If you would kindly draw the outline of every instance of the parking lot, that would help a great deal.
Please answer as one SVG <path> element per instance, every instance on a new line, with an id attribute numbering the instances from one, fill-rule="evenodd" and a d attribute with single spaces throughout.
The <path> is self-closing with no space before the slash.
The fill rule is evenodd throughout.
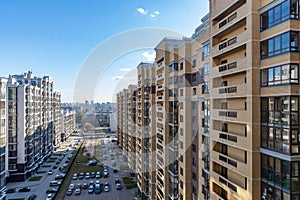
<path id="1" fill-rule="evenodd" d="M 61 148 L 60 148 L 51 155 L 41 166 L 38 170 L 38 172 L 43 172 L 41 173 L 36 173 L 31 177 L 41 177 L 39 181 L 29 181 L 29 179 L 23 182 L 18 182 L 8 183 L 7 186 L 8 189 L 16 189 L 16 192 L 11 193 L 7 194 L 7 199 L 17 199 L 15 198 L 24 199 L 28 199 L 30 195 L 35 194 L 37 198 L 35 198 L 40 200 L 48 198 L 47 197 L 46 190 L 50 189 L 49 182 L 55 180 L 55 177 L 61 175 L 62 173 L 63 172 L 58 169 L 61 167 L 65 164 L 67 164 L 68 157 L 72 154 L 73 150 L 72 152 L 70 145 L 74 144 L 74 138 L 70 137 L 66 142 L 62 144 Z M 26 186 L 30 188 L 30 192 L 18 192 L 19 189 Z M 51 175 L 47 173 L 51 170 L 53 172 Z M 51 188 L 58 188 L 58 186 L 51 186 Z M 71 149 L 67 152 L 66 150 L 67 148 Z M 56 164 L 57 168 L 53 169 L 53 168 Z M 58 159 L 61 158 L 61 161 Z M 59 163 L 55 163 L 58 162 L 59 160 Z"/>
<path id="2" fill-rule="evenodd" d="M 84 174 L 88 173 L 101 171 L 101 178 L 98 179 L 94 178 L 85 179 L 87 178 L 72 180 L 73 172 L 67 175 L 67 179 L 72 181 L 64 181 L 62 188 L 66 191 L 61 194 L 64 195 L 56 198 L 57 199 L 87 199 L 91 200 L 94 199 L 125 200 L 134 199 L 137 192 L 137 188 L 131 189 L 126 189 L 122 179 L 124 177 L 128 177 L 130 173 L 126 170 L 120 171 L 120 166 L 126 166 L 127 164 L 124 160 L 120 149 L 107 138 L 104 137 L 99 139 L 90 139 L 85 142 L 87 149 L 86 153 L 93 154 L 92 156 L 98 160 L 97 166 L 91 167 L 85 167 L 88 163 L 73 163 L 77 173 L 83 172 Z M 21 188 L 27 186 L 30 188 L 30 192 L 16 192 L 7 194 L 7 199 L 28 199 L 30 195 L 35 194 L 38 200 L 47 199 L 47 195 L 46 191 L 52 188 L 58 189 L 58 186 L 49 186 L 50 182 L 55 180 L 56 177 L 61 176 L 64 172 L 59 169 L 69 164 L 68 160 L 70 159 L 75 151 L 74 144 L 78 143 L 74 139 L 78 137 L 70 137 L 55 153 L 50 156 L 46 162 L 42 164 L 38 171 L 43 173 L 34 174 L 33 177 L 37 176 L 42 177 L 37 181 L 31 181 L 27 180 L 23 182 L 7 183 L 7 189 L 13 188 L 17 191 Z M 90 181 L 96 182 L 98 180 L 101 184 L 101 194 L 88 193 L 88 189 L 81 189 L 81 193 L 78 195 L 74 195 L 75 188 L 70 196 L 65 193 L 72 182 L 76 186 L 79 182 L 82 186 L 85 183 L 89 184 Z M 102 165 L 106 165 L 108 169 L 109 173 L 107 178 L 104 178 L 103 174 Z M 121 179 L 122 190 L 117 190 L 115 184 L 115 179 Z M 103 188 L 106 181 L 110 186 L 110 190 L 106 193 Z M 87 170 L 92 168 L 96 170 L 89 171 Z M 48 174 L 49 170 L 53 172 Z M 94 148 L 96 145 L 98 149 Z M 62 181 L 61 179 L 56 181 Z M 117 169 L 119 170 L 112 170 Z"/>

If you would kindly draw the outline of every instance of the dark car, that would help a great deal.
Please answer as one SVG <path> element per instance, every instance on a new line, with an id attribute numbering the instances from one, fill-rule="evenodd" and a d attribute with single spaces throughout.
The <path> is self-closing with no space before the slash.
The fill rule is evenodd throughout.
<path id="1" fill-rule="evenodd" d="M 58 190 L 55 188 L 48 188 L 50 189 L 46 190 L 46 194 L 52 193 L 56 193 Z"/>
<path id="2" fill-rule="evenodd" d="M 117 173 L 119 171 L 117 169 L 113 169 L 113 173 Z"/>
<path id="3" fill-rule="evenodd" d="M 29 192 L 30 190 L 30 188 L 28 187 L 24 187 L 20 189 L 19 188 L 19 192 Z"/>
<path id="4" fill-rule="evenodd" d="M 56 169 L 59 167 L 56 165 L 55 165 L 51 168 Z"/>
<path id="5" fill-rule="evenodd" d="M 96 186 L 95 189 L 95 194 L 100 194 L 101 192 L 101 187 L 100 186 Z"/>

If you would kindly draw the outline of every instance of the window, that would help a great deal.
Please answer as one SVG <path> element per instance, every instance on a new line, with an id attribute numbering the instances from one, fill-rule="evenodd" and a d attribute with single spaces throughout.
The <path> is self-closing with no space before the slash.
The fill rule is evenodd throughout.
<path id="1" fill-rule="evenodd" d="M 180 70 L 183 70 L 183 63 L 180 63 Z"/>
<path id="2" fill-rule="evenodd" d="M 192 150 L 193 152 L 197 152 L 197 146 L 194 144 L 192 144 Z"/>
<path id="3" fill-rule="evenodd" d="M 279 55 L 283 53 L 290 52 L 297 52 L 299 51 L 298 46 L 299 37 L 299 33 L 294 31 L 290 31 L 292 32 L 287 32 L 277 36 L 261 42 L 261 59 L 265 59 L 266 58 L 275 56 Z"/>
<path id="4" fill-rule="evenodd" d="M 286 1 L 267 11 L 262 14 L 261 15 L 261 31 L 263 31 L 281 23 L 287 20 L 292 19 L 298 19 L 299 11 L 299 1 L 297 0 L 290 0 L 292 1 L 287 0 Z"/>
<path id="5" fill-rule="evenodd" d="M 192 67 L 195 68 L 196 66 L 196 60 L 193 60 L 192 63 Z"/>
<path id="6" fill-rule="evenodd" d="M 299 154 L 299 144 L 300 144 L 298 136 L 299 132 L 297 127 L 299 127 L 299 97 L 295 96 L 282 96 L 280 97 L 269 97 L 261 99 L 261 111 L 262 109 L 261 118 L 261 145 L 262 147 L 286 154 L 292 155 Z"/>
<path id="7" fill-rule="evenodd" d="M 263 69 L 261 72 L 261 86 L 264 87 L 277 85 L 292 84 L 297 84 L 299 83 L 298 78 L 298 68 L 299 68 L 298 64 L 287 64 L 283 65 L 269 68 L 267 69 Z"/>
<path id="8" fill-rule="evenodd" d="M 206 45 L 205 44 L 203 48 L 204 50 L 204 57 L 206 57 L 210 55 L 210 46 L 211 45 L 207 44 Z"/>
<path id="9" fill-rule="evenodd" d="M 192 82 L 195 82 L 197 79 L 196 73 L 192 74 Z"/>
<path id="10" fill-rule="evenodd" d="M 202 86 L 202 94 L 210 93 L 209 92 L 209 82 L 208 81 L 203 83 L 205 84 L 203 85 Z"/>
<path id="11" fill-rule="evenodd" d="M 210 63 L 205 63 L 204 66 L 203 74 L 206 75 L 210 74 L 209 73 L 210 67 Z"/>
<path id="12" fill-rule="evenodd" d="M 180 167 L 180 173 L 183 177 L 183 168 Z"/>
<path id="13" fill-rule="evenodd" d="M 180 122 L 183 122 L 183 117 L 184 116 L 180 115 Z"/>
<path id="14" fill-rule="evenodd" d="M 196 88 L 193 88 L 193 95 L 197 95 Z"/>

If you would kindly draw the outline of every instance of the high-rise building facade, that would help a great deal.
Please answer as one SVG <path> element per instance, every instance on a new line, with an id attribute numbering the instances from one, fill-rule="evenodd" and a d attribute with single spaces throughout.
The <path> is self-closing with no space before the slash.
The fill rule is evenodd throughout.
<path id="1" fill-rule="evenodd" d="M 58 148 L 60 145 L 62 141 L 61 137 L 62 135 L 62 125 L 61 120 L 62 122 L 61 105 L 61 93 L 59 92 L 54 92 L 53 95 L 53 107 L 52 105 L 53 112 L 52 110 L 54 117 L 53 116 L 54 122 L 54 132 L 53 130 L 54 136 L 54 142 L 53 144 L 55 148 Z"/>
<path id="2" fill-rule="evenodd" d="M 149 128 L 155 127 L 156 143 L 156 180 L 156 196 L 140 196 L 145 199 L 254 199 L 300 199 L 299 166 L 300 162 L 299 149 L 299 44 L 299 0 L 265 1 L 227 0 L 222 1 L 210 0 L 210 13 L 202 19 L 202 23 L 191 38 L 165 38 L 155 47 L 156 55 L 155 63 L 156 102 L 152 106 L 156 106 L 156 113 L 150 113 Z M 146 194 L 151 189 L 138 173 L 139 189 Z M 138 139 L 136 145 L 148 148 L 148 143 Z M 147 117 L 147 113 L 138 110 L 138 117 Z M 143 163 L 137 162 L 137 169 L 144 167 Z M 144 93 L 138 93 L 138 97 Z"/>
<path id="3" fill-rule="evenodd" d="M 7 142 L 6 131 L 7 126 L 6 121 L 6 89 L 7 79 L 5 78 L 0 78 L 0 200 L 5 199 L 6 183 L 6 176 L 7 166 L 6 162 L 7 158 L 7 151 L 6 146 Z"/>
<path id="4" fill-rule="evenodd" d="M 75 131 L 76 125 L 76 112 L 70 108 L 64 108 L 66 109 L 61 109 L 61 142 L 67 141 L 65 140 Z"/>
<path id="5" fill-rule="evenodd" d="M 38 166 L 53 150 L 53 124 L 52 105 L 53 81 L 48 77 L 44 77 L 40 78 L 33 75 L 31 71 L 22 75 L 14 75 L 9 77 L 6 88 L 7 93 L 6 98 L 7 124 L 6 137 L 7 135 L 7 150 L 8 158 L 7 162 L 8 166 L 8 181 L 23 180 L 32 174 L 32 173 Z"/>
<path id="6" fill-rule="evenodd" d="M 136 168 L 138 181 L 138 185 L 140 193 L 143 199 L 155 199 L 156 193 L 156 173 L 155 175 L 156 168 L 156 156 L 155 152 L 156 148 L 156 108 L 155 104 L 156 100 L 156 88 L 155 79 L 156 81 L 155 72 L 155 66 L 153 63 L 149 63 L 141 62 L 137 67 L 138 72 L 137 74 L 138 78 L 137 101 L 137 113 L 136 117 L 137 135 L 136 139 L 137 141 L 137 159 Z"/>

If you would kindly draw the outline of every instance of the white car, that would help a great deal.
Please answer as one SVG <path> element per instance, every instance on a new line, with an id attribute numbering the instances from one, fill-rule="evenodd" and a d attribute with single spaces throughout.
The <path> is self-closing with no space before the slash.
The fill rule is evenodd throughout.
<path id="1" fill-rule="evenodd" d="M 48 175 L 52 175 L 53 173 L 52 169 L 51 171 L 50 169 L 48 172 Z"/>
<path id="2" fill-rule="evenodd" d="M 75 195 L 80 195 L 81 193 L 81 189 L 80 188 L 76 188 L 75 193 Z"/>
<path id="3" fill-rule="evenodd" d="M 46 200 L 52 200 L 53 195 L 52 194 L 48 194 Z"/>
<path id="4" fill-rule="evenodd" d="M 109 184 L 106 182 L 104 186 L 104 190 L 105 192 L 109 192 L 110 188 L 109 189 Z"/>
<path id="5" fill-rule="evenodd" d="M 72 190 L 75 188 L 75 185 L 71 183 L 69 186 L 69 189 Z"/>

